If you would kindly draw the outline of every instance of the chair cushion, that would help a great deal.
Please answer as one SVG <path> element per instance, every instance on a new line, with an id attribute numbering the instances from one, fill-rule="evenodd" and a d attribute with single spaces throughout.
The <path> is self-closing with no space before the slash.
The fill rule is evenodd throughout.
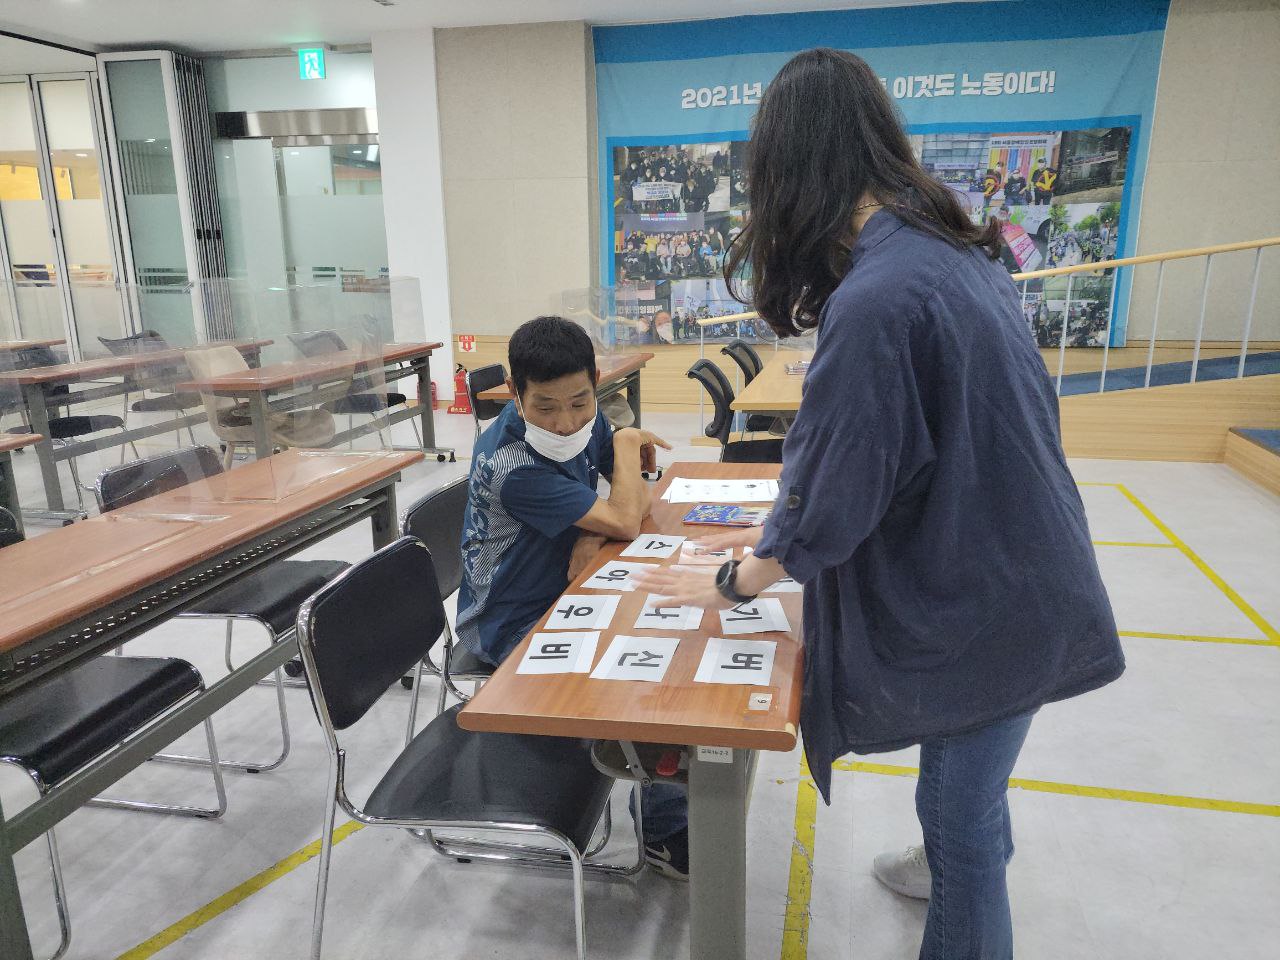
<path id="1" fill-rule="evenodd" d="M 747 432 L 768 432 L 772 427 L 776 418 L 768 414 L 752 414 L 747 417 L 745 428 Z"/>
<path id="2" fill-rule="evenodd" d="M 373 791 L 365 807 L 367 813 L 383 818 L 513 822 L 553 828 L 571 840 L 580 851 L 586 850 L 607 803 L 614 780 L 596 770 L 590 759 L 590 741 L 550 737 L 464 731 L 455 722 L 461 703 L 438 715 L 403 751 Z"/>
<path id="3" fill-rule="evenodd" d="M 130 408 L 135 412 L 157 412 L 183 410 L 198 407 L 202 402 L 200 395 L 195 393 L 177 393 L 161 395 L 154 397 L 145 397 L 133 403 Z"/>
<path id="4" fill-rule="evenodd" d="M 333 413 L 342 415 L 351 414 L 373 414 L 378 413 L 392 406 L 406 404 L 408 398 L 404 393 L 390 392 L 386 393 L 371 393 L 351 394 L 323 404 L 323 407 Z"/>
<path id="5" fill-rule="evenodd" d="M 201 686 L 202 678 L 194 666 L 180 659 L 103 656 L 0 700 L 0 756 L 11 758 L 38 775 L 45 785 L 55 784 L 143 727 Z"/>
<path id="6" fill-rule="evenodd" d="M 460 644 L 455 644 L 451 650 L 448 671 L 451 678 L 461 679 L 475 677 L 490 677 L 497 668 L 482 660 L 474 653 Z"/>
<path id="7" fill-rule="evenodd" d="M 764 439 L 762 440 L 739 441 L 726 444 L 723 450 L 722 463 L 782 463 L 783 439 Z"/>
<path id="8" fill-rule="evenodd" d="M 224 586 L 185 612 L 210 616 L 237 614 L 252 616 L 264 621 L 277 636 L 294 627 L 299 607 L 310 595 L 350 566 L 346 562 L 323 560 L 308 561 L 282 560 L 259 569 Z"/>
<path id="9" fill-rule="evenodd" d="M 124 424 L 121 418 L 111 415 L 76 415 L 74 416 L 54 417 L 49 419 L 49 435 L 51 439 L 64 440 L 104 430 L 122 428 Z M 30 426 L 24 425 L 6 430 L 11 434 L 28 434 L 33 432 Z"/>

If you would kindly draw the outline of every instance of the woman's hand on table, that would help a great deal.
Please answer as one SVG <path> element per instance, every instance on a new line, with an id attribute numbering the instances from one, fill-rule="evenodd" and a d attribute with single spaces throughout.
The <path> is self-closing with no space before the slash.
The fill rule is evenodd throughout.
<path id="1" fill-rule="evenodd" d="M 668 601 L 665 606 L 687 606 L 705 609 L 730 609 L 734 604 L 720 594 L 716 586 L 716 575 L 719 567 L 709 566 L 704 570 L 690 570 L 688 566 L 674 567 L 656 567 L 642 575 L 634 577 L 636 586 Z"/>
<path id="2" fill-rule="evenodd" d="M 695 546 L 705 552 L 713 553 L 729 549 L 750 547 L 754 549 L 759 542 L 763 534 L 763 526 L 740 528 L 704 536 L 695 540 Z"/>

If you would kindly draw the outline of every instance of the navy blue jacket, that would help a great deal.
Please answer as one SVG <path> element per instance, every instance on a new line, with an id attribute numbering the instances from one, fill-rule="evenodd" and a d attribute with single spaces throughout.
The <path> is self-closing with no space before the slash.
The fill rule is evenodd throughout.
<path id="1" fill-rule="evenodd" d="M 781 490 L 756 554 L 776 558 L 804 588 L 805 672 L 802 729 L 810 770 L 827 797 L 831 762 L 849 751 L 867 753 L 898 749 L 935 736 L 961 733 L 1106 684 L 1122 674 L 1124 661 L 1110 605 L 1100 577 L 1082 502 L 1061 450 L 1057 399 L 1006 270 L 977 248 L 963 251 L 880 210 L 868 220 L 852 250 L 849 272 L 823 309 L 799 412 L 784 444 Z"/>

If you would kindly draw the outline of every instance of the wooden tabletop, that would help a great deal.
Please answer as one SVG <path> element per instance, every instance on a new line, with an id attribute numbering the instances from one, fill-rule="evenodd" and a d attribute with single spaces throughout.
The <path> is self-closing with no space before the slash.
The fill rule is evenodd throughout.
<path id="1" fill-rule="evenodd" d="M 41 435 L 32 433 L 24 434 L 16 434 L 0 433 L 0 454 L 23 448 L 39 442 L 45 438 Z"/>
<path id="2" fill-rule="evenodd" d="M 371 356 L 352 350 L 329 353 L 322 357 L 283 362 L 202 380 L 190 380 L 177 384 L 176 390 L 208 392 L 219 395 L 240 395 L 286 389 L 295 384 L 343 378 L 371 366 Z M 384 345 L 382 355 L 383 364 L 410 360 L 429 355 L 443 345 L 439 342 L 431 343 L 393 343 Z"/>
<path id="3" fill-rule="evenodd" d="M 800 406 L 804 374 L 787 374 L 786 364 L 812 359 L 812 353 L 792 350 L 777 350 L 765 364 L 763 370 L 737 396 L 731 407 L 736 411 L 775 413 L 796 412 Z"/>
<path id="4" fill-rule="evenodd" d="M 81 382 L 103 377 L 116 376 L 153 366 L 166 365 L 172 366 L 184 363 L 184 351 L 177 348 L 159 350 L 142 350 L 125 356 L 114 356 L 18 370 L 0 372 L 0 381 L 22 384 L 70 382 Z M 229 341 L 243 353 L 250 354 L 275 342 L 268 339 Z"/>
<path id="5" fill-rule="evenodd" d="M 211 478 L 4 548 L 0 553 L 0 651 L 8 650 L 160 580 L 224 552 L 376 482 L 393 476 L 424 457 L 421 452 L 289 450 Z"/>
<path id="6" fill-rule="evenodd" d="M 7 352 L 36 347 L 51 347 L 65 344 L 65 338 L 49 338 L 43 339 L 0 340 L 0 352 Z"/>
<path id="7" fill-rule="evenodd" d="M 650 352 L 604 356 L 597 355 L 597 387 L 604 386 L 617 381 L 644 367 L 655 355 Z M 477 399 L 500 401 L 512 399 L 512 395 L 508 387 L 504 384 L 478 393 Z"/>
<path id="8" fill-rule="evenodd" d="M 770 687 L 697 683 L 692 681 L 709 637 L 720 635 L 718 613 L 707 610 L 699 630 L 673 633 L 681 642 L 662 682 L 598 680 L 584 674 L 522 675 L 515 673 L 530 640 L 524 639 L 459 715 L 459 725 L 467 730 L 504 732 L 787 751 L 796 744 L 802 680 L 802 645 L 800 641 L 801 593 L 772 594 L 781 601 L 794 633 L 753 633 L 750 638 L 778 641 Z M 645 522 L 644 531 L 678 534 L 692 538 L 724 529 L 681 524 L 691 504 L 667 504 L 657 498 L 674 478 L 778 478 L 781 466 L 760 464 L 677 463 L 668 468 L 655 493 L 653 513 Z M 629 635 L 648 593 L 640 589 L 622 594 L 613 623 L 601 632 L 597 660 L 617 633 Z M 596 593 L 580 586 L 604 564 L 617 558 L 626 543 L 608 543 L 580 577 L 572 583 L 567 593 Z M 749 698 L 760 693 L 772 695 L 768 709 L 748 710 Z M 545 616 L 532 631 L 543 628 Z"/>

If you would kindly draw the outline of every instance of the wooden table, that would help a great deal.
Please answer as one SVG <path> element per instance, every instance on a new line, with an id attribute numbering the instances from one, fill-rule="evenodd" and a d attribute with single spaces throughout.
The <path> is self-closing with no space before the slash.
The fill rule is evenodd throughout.
<path id="1" fill-rule="evenodd" d="M 45 439 L 41 434 L 0 434 L 0 508 L 6 509 L 14 517 L 19 533 L 23 533 L 23 523 L 15 476 L 12 467 L 11 454 L 15 451 L 37 443 Z"/>
<path id="2" fill-rule="evenodd" d="M 15 370 L 0 371 L 0 386 L 7 384 L 20 388 L 27 417 L 33 431 L 47 438 L 51 436 L 49 420 L 61 408 L 106 398 L 124 396 L 127 404 L 128 394 L 152 387 L 173 390 L 174 369 L 181 370 L 185 365 L 183 350 L 173 348 L 158 350 L 144 349 L 132 354 Z M 57 519 L 75 519 L 80 513 L 65 510 L 56 464 L 96 450 L 115 447 L 203 422 L 206 414 L 202 411 L 189 414 L 179 411 L 173 418 L 143 426 L 102 435 L 96 439 L 69 441 L 56 448 L 50 440 L 44 439 L 34 447 L 41 471 L 48 509 L 42 513 Z M 231 341 L 252 365 L 257 364 L 262 348 L 273 343 L 269 338 Z M 119 377 L 119 382 L 67 392 L 55 392 L 56 388 Z"/>
<path id="3" fill-rule="evenodd" d="M 455 460 L 454 450 L 436 447 L 431 394 L 430 355 L 443 344 L 435 343 L 392 343 L 383 346 L 381 364 L 359 351 L 340 351 L 321 357 L 272 364 L 261 368 L 180 382 L 176 389 L 246 400 L 249 407 L 256 457 L 270 457 L 273 448 L 268 423 L 269 413 L 314 406 L 318 403 L 371 389 L 377 391 L 386 383 L 412 376 L 417 377 L 419 402 L 386 417 L 388 424 L 419 416 L 424 450 L 442 462 Z M 336 444 L 377 429 L 376 422 L 337 433 L 331 443 Z M 308 387 L 302 395 L 292 395 L 298 387 Z M 282 398 L 273 401 L 273 394 Z"/>
<path id="4" fill-rule="evenodd" d="M 795 414 L 800 406 L 804 374 L 787 374 L 786 364 L 812 359 L 812 353 L 780 349 L 766 362 L 762 371 L 737 396 L 731 406 L 735 411 L 778 415 Z"/>
<path id="5" fill-rule="evenodd" d="M 682 745 L 688 749 L 689 769 L 691 956 L 695 960 L 741 960 L 745 959 L 746 863 L 746 818 L 756 750 L 791 750 L 797 741 L 802 679 L 801 593 L 777 594 L 795 634 L 755 633 L 750 638 L 778 641 L 770 687 L 694 683 L 693 678 L 708 637 L 719 635 L 718 614 L 707 610 L 700 630 L 677 634 L 682 640 L 662 682 L 595 680 L 583 674 L 532 676 L 515 673 L 530 640 L 526 637 L 458 716 L 463 729 Z M 778 478 L 780 465 L 751 464 L 677 463 L 667 468 L 643 531 L 696 537 L 721 528 L 685 526 L 680 522 L 690 504 L 669 504 L 656 499 L 674 478 Z M 629 634 L 646 596 L 643 590 L 623 593 L 611 628 L 601 632 L 598 658 L 616 633 Z M 581 584 L 607 562 L 616 559 L 626 544 L 610 543 L 567 590 L 570 594 L 583 592 Z M 749 701 L 756 694 L 769 694 L 768 707 L 753 710 Z M 702 748 L 731 748 L 726 753 Z"/>
<path id="6" fill-rule="evenodd" d="M 11 352 L 34 347 L 51 347 L 65 344 L 65 338 L 47 338 L 45 339 L 34 339 L 0 340 L 0 353 Z"/>
<path id="7" fill-rule="evenodd" d="M 597 355 L 597 374 L 596 395 L 598 401 L 625 390 L 628 404 L 634 414 L 634 426 L 641 426 L 641 389 L 640 372 L 655 355 L 649 352 L 605 356 Z M 508 386 L 504 384 L 481 392 L 476 396 L 480 399 L 502 402 L 513 398 Z"/>
<path id="8" fill-rule="evenodd" d="M 103 653 L 167 619 L 244 574 L 296 552 L 369 517 L 375 549 L 394 541 L 398 532 L 395 485 L 402 469 L 422 459 L 422 452 L 292 450 L 0 550 L 0 698 Z M 298 654 L 296 641 L 287 635 L 175 710 L 127 746 L 90 765 L 6 822 L 0 808 L 0 958 L 30 960 L 32 956 L 13 865 L 13 854 L 164 747 Z"/>

